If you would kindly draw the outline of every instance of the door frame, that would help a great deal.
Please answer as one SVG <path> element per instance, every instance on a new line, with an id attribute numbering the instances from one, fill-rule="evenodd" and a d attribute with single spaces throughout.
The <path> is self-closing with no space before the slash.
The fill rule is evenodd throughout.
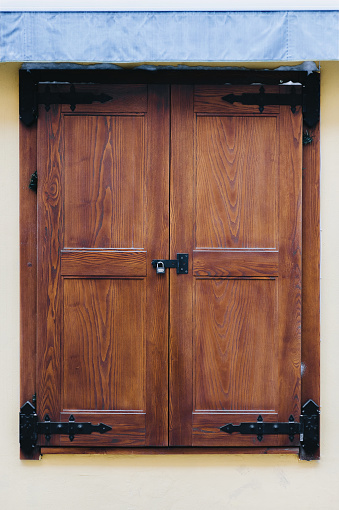
<path id="1" fill-rule="evenodd" d="M 88 69 L 78 65 L 64 67 L 52 64 L 48 68 L 33 64 L 19 70 L 20 119 L 20 284 L 20 405 L 32 398 L 36 390 L 36 381 L 37 277 L 37 230 L 36 220 L 37 196 L 29 187 L 30 179 L 37 167 L 37 90 L 40 83 L 52 82 L 85 83 L 224 84 L 242 85 L 254 83 L 271 84 L 282 84 L 290 81 L 307 86 L 309 76 L 313 76 L 313 99 L 315 107 L 319 112 L 319 91 L 320 77 L 319 73 L 309 74 L 303 71 L 248 71 L 211 69 L 207 70 L 188 69 L 182 70 L 165 70 L 158 68 L 152 71 L 132 69 L 108 70 L 99 65 Z M 302 404 L 311 398 L 320 406 L 320 129 L 318 121 L 312 129 L 304 125 L 302 203 L 302 263 L 303 271 L 302 302 L 302 344 L 301 357 L 302 367 L 301 392 Z M 298 453 L 301 460 L 310 458 L 302 448 L 268 448 L 264 447 L 248 448 L 196 448 L 192 447 L 178 448 L 162 448 L 128 448 L 110 449 L 116 453 L 225 453 Z M 39 458 L 40 453 L 105 453 L 108 449 L 48 447 L 37 448 L 29 457 L 21 452 L 21 458 Z M 311 458 L 318 459 L 320 454 L 319 449 Z"/>

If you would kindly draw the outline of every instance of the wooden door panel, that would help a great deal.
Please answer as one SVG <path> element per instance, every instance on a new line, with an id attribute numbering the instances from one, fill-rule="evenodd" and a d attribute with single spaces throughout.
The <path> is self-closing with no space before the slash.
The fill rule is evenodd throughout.
<path id="1" fill-rule="evenodd" d="M 192 255 L 192 279 L 182 284 L 171 278 L 171 292 L 181 292 L 180 297 L 171 299 L 171 353 L 185 352 L 185 362 L 174 360 L 173 380 L 170 389 L 171 409 L 180 409 L 181 413 L 170 415 L 171 444 L 206 446 L 292 445 L 287 436 L 267 436 L 261 444 L 256 437 L 248 437 L 220 432 L 219 428 L 229 422 L 255 421 L 260 413 L 267 421 L 287 421 L 291 414 L 297 419 L 300 413 L 300 323 L 301 271 L 301 152 L 302 119 L 300 108 L 293 114 L 288 106 L 266 107 L 261 114 L 258 107 L 226 103 L 221 97 L 231 93 L 258 92 L 258 87 L 201 87 L 172 88 L 172 100 L 182 101 L 183 111 L 172 112 L 172 139 L 179 139 L 184 130 L 192 130 L 192 138 L 185 134 L 186 146 L 172 144 L 172 216 L 177 219 L 179 209 L 188 224 L 186 239 L 176 221 L 172 228 L 173 238 L 180 241 L 181 249 Z M 185 158 L 187 207 L 180 190 L 181 158 Z M 191 299 L 192 306 L 187 306 L 187 315 L 178 308 Z M 271 87 L 269 92 L 280 93 L 279 87 Z M 182 326 L 177 323 L 185 321 L 184 338 Z"/>
<path id="2" fill-rule="evenodd" d="M 65 168 L 64 172 L 65 184 L 65 233 L 64 246 L 68 248 L 131 248 L 144 246 L 144 177 L 145 159 L 144 140 L 145 120 L 143 116 L 121 114 L 108 116 L 88 115 L 65 115 Z"/>
<path id="3" fill-rule="evenodd" d="M 145 410 L 145 294 L 145 280 L 107 279 L 64 279 L 64 314 L 62 360 L 63 371 L 61 385 L 63 389 L 63 400 L 62 409 L 74 411 L 81 409 L 106 411 L 111 410 Z"/>
<path id="4" fill-rule="evenodd" d="M 209 250 L 193 250 L 193 276 L 255 277 L 273 277 L 278 276 L 278 261 L 279 255 L 278 251 L 260 250 L 253 251 L 247 250 Z"/>
<path id="5" fill-rule="evenodd" d="M 212 115 L 196 116 L 196 247 L 225 248 L 276 248 L 276 216 L 277 156 L 278 151 L 277 136 L 277 119 L 272 117 L 218 116 Z"/>
<path id="6" fill-rule="evenodd" d="M 274 410 L 277 402 L 277 383 L 275 376 L 278 370 L 276 327 L 277 305 L 277 285 L 275 280 L 265 280 L 197 279 L 195 286 L 195 321 L 193 334 L 194 342 L 194 362 L 193 366 L 194 382 L 194 410 L 219 411 L 234 411 Z"/>
<path id="7" fill-rule="evenodd" d="M 84 105 L 72 113 L 69 108 L 53 106 L 49 112 L 41 107 L 39 122 L 39 189 L 38 198 L 39 238 L 38 259 L 39 275 L 38 306 L 42 325 L 38 333 L 38 354 L 40 371 L 44 373 L 37 392 L 38 413 L 42 415 L 49 414 L 51 420 L 68 420 L 71 413 L 77 419 L 110 425 L 113 429 L 103 436 L 94 434 L 73 439 L 77 445 L 164 446 L 168 440 L 168 376 L 167 372 L 168 334 L 168 276 L 159 279 L 154 270 L 146 271 L 153 258 L 169 258 L 169 95 L 167 86 L 127 86 L 125 97 L 121 85 L 105 89 L 113 98 L 104 108 L 101 104 Z M 64 444 L 66 439 L 53 437 L 49 444 Z"/>
<path id="8" fill-rule="evenodd" d="M 61 275 L 66 276 L 137 276 L 141 277 L 147 274 L 146 262 L 147 258 L 147 252 L 139 250 L 99 250 L 83 249 L 69 250 L 61 250 Z"/>

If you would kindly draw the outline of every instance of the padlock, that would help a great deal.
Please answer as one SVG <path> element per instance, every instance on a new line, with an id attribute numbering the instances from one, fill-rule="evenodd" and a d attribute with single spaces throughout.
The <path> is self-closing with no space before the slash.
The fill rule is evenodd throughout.
<path id="1" fill-rule="evenodd" d="M 165 267 L 164 262 L 160 261 L 158 261 L 156 267 L 156 273 L 159 274 L 165 274 Z"/>

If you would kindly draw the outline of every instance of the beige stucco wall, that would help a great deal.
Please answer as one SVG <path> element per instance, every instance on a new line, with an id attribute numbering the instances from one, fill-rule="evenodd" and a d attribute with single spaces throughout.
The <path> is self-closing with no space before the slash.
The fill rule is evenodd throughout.
<path id="1" fill-rule="evenodd" d="M 161 510 L 266 509 L 284 510 L 294 508 L 329 510 L 339 509 L 339 436 L 337 432 L 339 419 L 339 367 L 339 135 L 339 62 L 322 64 L 321 115 L 321 129 L 322 185 L 321 189 L 322 237 L 321 387 L 322 391 L 321 431 L 322 459 L 315 462 L 300 462 L 296 456 L 195 455 L 173 456 L 44 456 L 41 461 L 20 461 L 18 444 L 19 376 L 19 249 L 18 114 L 18 64 L 0 64 L 0 244 L 0 441 L 0 509 L 73 509 Z"/>

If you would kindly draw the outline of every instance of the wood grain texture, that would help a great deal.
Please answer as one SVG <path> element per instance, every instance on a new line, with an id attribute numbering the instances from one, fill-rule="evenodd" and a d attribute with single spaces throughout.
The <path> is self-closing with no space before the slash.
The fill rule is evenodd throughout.
<path id="1" fill-rule="evenodd" d="M 36 391 L 36 338 L 37 316 L 37 290 L 36 286 L 37 270 L 37 197 L 35 192 L 29 189 L 30 176 L 37 169 L 37 126 L 27 128 L 24 124 L 20 122 L 20 376 L 20 406 L 24 404 L 27 400 L 31 400 Z M 37 449 L 29 455 L 21 451 L 20 455 L 22 459 L 36 459 L 40 456 Z"/>
<path id="2" fill-rule="evenodd" d="M 303 147 L 303 207 L 302 211 L 303 225 L 302 237 L 303 241 L 302 262 L 303 279 L 302 300 L 302 337 L 301 358 L 303 366 L 301 389 L 302 405 L 309 399 L 314 400 L 320 407 L 320 130 L 318 124 L 314 129 L 308 130 L 313 138 L 312 143 Z M 300 454 L 301 459 L 310 459 L 302 447 Z M 313 455 L 311 459 L 320 459 L 320 449 Z"/>
<path id="3" fill-rule="evenodd" d="M 127 276 L 131 277 L 136 276 L 146 276 L 147 271 L 146 266 L 146 251 L 116 250 L 61 250 L 61 274 L 65 276 Z"/>
<path id="4" fill-rule="evenodd" d="M 189 253 L 189 270 L 187 275 L 170 274 L 170 323 L 169 404 L 169 444 L 190 446 L 192 442 L 192 420 L 191 416 L 193 399 L 192 384 L 192 353 L 193 289 L 192 256 L 194 245 L 193 231 L 194 219 L 194 188 L 192 180 L 193 170 L 193 149 L 194 145 L 193 130 L 193 86 L 172 86 L 171 95 L 171 237 L 170 245 L 171 258 L 175 258 L 177 253 Z"/>
<path id="5" fill-rule="evenodd" d="M 144 150 L 144 118 L 137 116 L 86 116 L 66 116 L 65 122 L 65 248 L 128 248 L 143 247 L 144 207 L 143 200 L 145 155 Z"/>
<path id="6" fill-rule="evenodd" d="M 205 279 L 196 281 L 195 290 L 194 353 L 194 410 L 272 410 L 276 408 L 277 386 L 275 375 L 279 369 L 276 348 L 277 282 L 273 280 L 248 280 Z"/>
<path id="7" fill-rule="evenodd" d="M 301 257 L 302 243 L 302 115 L 300 106 L 294 115 L 288 106 L 281 106 L 279 119 L 280 149 L 280 166 L 279 191 L 280 195 L 279 216 L 279 262 L 280 266 L 279 287 L 279 309 L 278 324 L 279 338 L 278 351 L 280 360 L 279 383 L 279 420 L 288 421 L 289 416 L 293 415 L 297 419 L 301 411 L 301 299 L 302 277 Z"/>
<path id="8" fill-rule="evenodd" d="M 278 260 L 279 256 L 278 251 L 264 251 L 260 250 L 256 251 L 224 250 L 193 250 L 193 274 L 196 276 L 212 276 L 235 277 L 273 277 L 278 276 Z"/>
<path id="9" fill-rule="evenodd" d="M 149 86 L 148 97 L 147 138 L 148 142 L 146 190 L 147 200 L 147 247 L 149 265 L 147 295 L 147 336 L 146 357 L 147 361 L 146 374 L 147 382 L 146 411 L 146 446 L 168 446 L 168 340 L 169 294 L 169 270 L 166 275 L 159 276 L 151 266 L 151 259 L 169 258 L 169 145 L 170 135 L 169 86 L 164 86 Z"/>
<path id="10" fill-rule="evenodd" d="M 63 389 L 62 409 L 115 410 L 145 410 L 145 301 L 145 284 L 144 280 L 116 279 L 65 279 L 64 284 L 64 313 L 62 358 L 63 374 L 61 385 Z"/>
<path id="11" fill-rule="evenodd" d="M 276 248 L 276 230 L 277 212 L 275 208 L 277 195 L 277 154 L 276 119 L 267 117 L 244 117 L 218 116 L 211 113 L 208 117 L 196 117 L 196 246 L 203 248 Z"/>
<path id="12" fill-rule="evenodd" d="M 194 128 L 195 143 L 189 146 L 191 163 L 185 158 L 185 175 L 191 174 L 191 184 L 183 184 L 190 205 L 191 197 L 186 190 L 193 189 L 194 210 L 185 207 L 185 198 L 177 202 L 172 198 L 188 224 L 185 242 L 190 246 L 191 232 L 195 233 L 194 251 L 207 258 L 209 264 L 207 274 L 195 278 L 195 292 L 191 286 L 194 329 L 190 330 L 190 298 L 184 301 L 180 294 L 181 306 L 187 304 L 188 316 L 185 344 L 188 348 L 193 337 L 193 363 L 180 372 L 183 382 L 178 384 L 181 393 L 192 392 L 193 403 L 190 411 L 199 410 L 200 419 L 203 414 L 211 428 L 207 433 L 200 432 L 199 446 L 208 446 L 219 439 L 213 434 L 219 434 L 212 411 L 231 410 L 240 416 L 244 411 L 259 410 L 277 413 L 280 420 L 287 421 L 290 414 L 297 415 L 300 398 L 300 301 L 301 292 L 300 263 L 301 234 L 300 225 L 301 134 L 300 109 L 294 116 L 286 106 L 277 117 L 249 117 L 245 109 L 238 109 L 236 117 L 224 116 L 212 105 L 209 114 L 205 103 L 203 116 L 187 111 L 191 118 L 191 124 L 184 122 L 185 117 L 182 113 L 176 130 L 187 140 L 191 140 L 182 132 Z M 218 279 L 210 276 L 221 273 L 220 252 L 233 250 L 239 257 L 237 270 L 236 254 L 233 260 L 234 275 Z M 261 276 L 246 276 L 244 251 L 249 260 L 256 261 Z M 290 446 L 289 437 L 265 439 L 267 445 Z M 182 227 L 174 224 L 172 232 L 174 247 L 178 237 L 183 244 Z M 187 412 L 189 397 L 184 397 L 186 426 L 193 424 Z M 267 274 L 264 269 L 269 252 L 278 252 L 274 256 L 274 270 L 271 263 L 266 265 Z M 172 315 L 175 321 L 179 311 L 173 297 Z M 232 446 L 242 445 L 243 439 L 232 439 Z M 174 220 L 180 224 L 179 213 L 174 212 Z M 188 375 L 193 370 L 193 388 Z M 288 407 L 291 413 L 285 418 Z M 180 426 L 184 428 L 182 416 Z M 173 183 L 171 189 L 177 191 Z"/>
<path id="13" fill-rule="evenodd" d="M 243 105 L 238 102 L 232 104 L 222 100 L 222 97 L 229 94 L 233 94 L 240 95 L 244 93 L 259 93 L 261 85 L 243 86 L 208 85 L 207 85 L 196 85 L 194 89 L 195 90 L 194 99 L 194 110 L 196 113 L 219 114 L 227 113 L 233 115 L 261 115 L 259 111 L 258 105 Z M 275 105 L 270 105 L 264 107 L 264 114 L 267 115 L 278 113 L 279 107 Z M 278 93 L 280 89 L 276 86 L 265 85 L 264 87 L 266 93 Z"/>
<path id="14" fill-rule="evenodd" d="M 62 170 L 63 166 L 62 137 L 62 123 L 58 106 L 52 106 L 48 114 L 42 106 L 39 110 L 38 139 L 38 173 L 39 177 L 38 196 L 38 291 L 37 300 L 38 304 L 37 325 L 37 369 L 39 376 L 37 388 L 37 414 L 43 418 L 47 413 L 51 420 L 58 421 L 60 410 L 60 340 L 62 331 L 60 317 L 61 313 L 62 291 L 60 276 L 60 245 L 63 237 L 62 224 Z M 51 444 L 57 444 L 57 439 L 52 437 Z"/>
<path id="15" fill-rule="evenodd" d="M 47 168 L 42 171 L 42 185 L 39 191 L 39 253 L 41 264 L 39 290 L 41 329 L 38 336 L 40 367 L 43 373 L 40 384 L 40 415 L 48 414 L 56 421 L 65 408 L 85 413 L 95 421 L 97 413 L 118 411 L 128 417 L 115 425 L 121 436 L 120 445 L 168 445 L 168 278 L 159 277 L 152 267 L 147 271 L 146 260 L 169 257 L 169 132 L 168 87 L 153 86 L 150 93 L 151 101 L 146 116 L 99 116 L 95 114 L 78 116 L 61 115 L 54 106 L 49 113 L 42 109 L 42 120 L 39 124 L 40 168 L 48 158 Z M 105 445 L 119 441 L 116 435 L 109 440 L 104 436 L 81 438 L 81 445 L 100 444 L 100 437 Z M 137 422 L 127 425 L 137 409 Z M 58 444 L 59 439 L 52 438 L 50 445 Z"/>

